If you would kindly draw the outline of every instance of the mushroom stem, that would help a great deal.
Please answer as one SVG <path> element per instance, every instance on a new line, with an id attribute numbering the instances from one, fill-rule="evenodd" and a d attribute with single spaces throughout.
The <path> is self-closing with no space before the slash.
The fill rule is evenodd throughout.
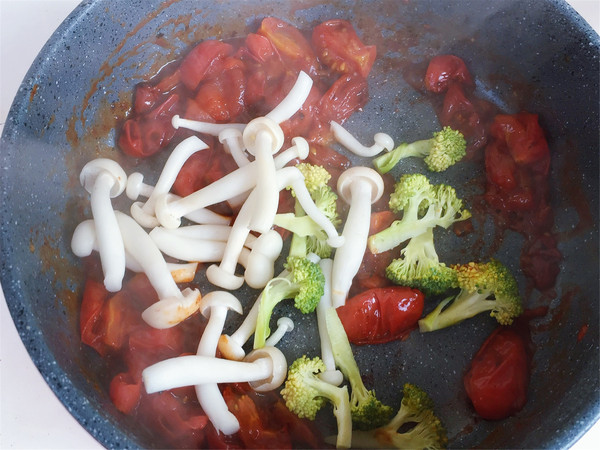
<path id="1" fill-rule="evenodd" d="M 331 342 L 327 328 L 326 319 L 326 313 L 331 307 L 331 285 L 333 261 L 330 258 L 320 259 L 319 264 L 323 272 L 325 279 L 325 286 L 324 293 L 316 309 L 318 329 L 320 339 L 321 353 L 321 357 L 327 370 L 318 375 L 321 379 L 333 385 L 338 386 L 343 382 L 344 378 L 342 373 L 336 369 L 336 365 L 332 349 Z"/>
<path id="2" fill-rule="evenodd" d="M 147 198 L 151 196 L 154 190 L 154 186 L 149 185 L 143 182 L 143 175 L 138 172 L 134 172 L 129 175 L 127 182 L 126 194 L 129 199 L 135 201 L 141 196 Z M 187 219 L 193 222 L 201 224 L 222 224 L 227 225 L 230 221 L 230 217 L 224 216 L 214 212 L 206 208 L 201 208 L 184 215 Z M 167 202 L 175 201 L 181 198 L 181 197 L 171 193 L 168 193 L 166 198 Z"/>
<path id="3" fill-rule="evenodd" d="M 241 131 L 245 128 L 246 124 L 236 123 L 218 124 L 207 122 L 196 121 L 182 118 L 178 115 L 174 115 L 171 121 L 172 126 L 176 129 L 183 128 L 209 135 L 218 136 L 223 131 L 229 129 L 235 129 Z"/>
<path id="4" fill-rule="evenodd" d="M 266 339 L 265 344 L 267 346 L 275 346 L 279 343 L 286 333 L 294 329 L 294 323 L 290 318 L 286 317 L 280 317 L 277 322 L 278 328 Z"/>
<path id="5" fill-rule="evenodd" d="M 240 314 L 244 311 L 238 299 L 228 292 L 214 291 L 204 296 L 200 303 L 200 310 L 204 316 L 208 316 L 208 321 L 202 335 L 198 346 L 197 355 L 202 356 L 215 356 L 219 337 L 222 332 L 228 310 L 230 309 Z M 216 383 L 208 383 L 195 386 L 196 395 L 201 406 L 215 428 L 227 435 L 233 434 L 239 430 L 239 423 L 237 419 L 229 410 Z"/>
<path id="6" fill-rule="evenodd" d="M 383 180 L 377 172 L 370 168 L 357 166 L 349 169 L 342 173 L 338 180 L 338 193 L 350 206 L 342 234 L 345 243 L 336 250 L 333 263 L 332 274 L 332 306 L 336 308 L 345 304 L 346 298 L 353 279 L 360 267 L 366 248 L 369 230 L 371 211 L 371 204 L 377 201 L 383 193 Z"/>
<path id="7" fill-rule="evenodd" d="M 385 150 L 389 152 L 394 149 L 394 141 L 388 134 L 382 133 L 376 133 L 374 137 L 375 142 L 371 147 L 367 147 L 362 144 L 349 132 L 339 124 L 333 121 L 330 124 L 331 130 L 335 138 L 339 143 L 358 156 L 369 157 L 375 156 Z"/>
<path id="8" fill-rule="evenodd" d="M 233 128 L 226 128 L 220 132 L 218 136 L 219 142 L 223 144 L 225 150 L 231 154 L 234 160 L 239 167 L 249 164 L 250 162 L 245 152 L 245 149 L 243 145 L 242 132 L 241 130 Z"/>
<path id="9" fill-rule="evenodd" d="M 209 148 L 206 144 L 196 136 L 191 136 L 180 143 L 175 147 L 166 162 L 154 188 L 144 204 L 137 202 L 133 203 L 130 211 L 135 220 L 143 226 L 149 228 L 156 227 L 159 223 L 155 216 L 155 205 L 158 198 L 168 194 L 175 180 L 183 165 L 193 153 Z"/>
<path id="10" fill-rule="evenodd" d="M 277 123 L 281 123 L 290 118 L 300 109 L 306 100 L 310 92 L 313 82 L 309 75 L 302 71 L 301 70 L 295 83 L 284 99 L 271 111 L 265 116 Z"/>
<path id="11" fill-rule="evenodd" d="M 194 355 L 181 356 L 161 361 L 143 370 L 142 377 L 147 393 L 152 393 L 181 387 L 211 383 L 226 383 L 249 382 L 259 391 L 263 386 L 274 389 L 284 381 L 287 369 L 287 363 L 282 353 L 274 347 L 265 347 L 257 351 L 251 352 L 245 361 L 235 361 L 208 356 Z"/>

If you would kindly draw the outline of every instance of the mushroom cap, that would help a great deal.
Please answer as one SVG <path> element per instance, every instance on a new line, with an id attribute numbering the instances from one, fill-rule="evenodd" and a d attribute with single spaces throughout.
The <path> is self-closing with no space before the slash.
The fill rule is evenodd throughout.
<path id="1" fill-rule="evenodd" d="M 309 144 L 308 143 L 305 138 L 298 136 L 291 139 L 292 143 L 296 148 L 297 153 L 299 159 L 303 160 L 307 158 L 309 154 L 310 150 Z"/>
<path id="2" fill-rule="evenodd" d="M 279 318 L 277 322 L 278 327 L 286 327 L 287 331 L 292 331 L 294 328 L 294 324 L 293 320 L 288 317 L 284 316 L 280 318 Z"/>
<path id="3" fill-rule="evenodd" d="M 365 182 L 371 184 L 371 203 L 373 203 L 380 199 L 384 191 L 384 183 L 380 174 L 373 169 L 366 167 L 356 166 L 348 169 L 342 173 L 338 179 L 337 187 L 339 195 L 341 196 L 346 203 L 350 204 L 352 196 L 351 191 L 351 185 L 355 182 Z"/>
<path id="4" fill-rule="evenodd" d="M 80 173 L 80 183 L 90 194 L 98 176 L 102 173 L 108 173 L 114 180 L 113 184 L 110 190 L 110 196 L 113 198 L 121 194 L 126 189 L 127 181 L 127 175 L 120 165 L 116 161 L 106 158 L 97 158 L 85 164 Z"/>
<path id="5" fill-rule="evenodd" d="M 254 119 L 247 124 L 243 132 L 243 143 L 249 153 L 255 156 L 256 152 L 256 138 L 260 132 L 267 132 L 271 138 L 271 153 L 274 154 L 282 147 L 285 137 L 282 129 L 276 122 L 266 117 L 259 117 Z"/>
<path id="6" fill-rule="evenodd" d="M 388 152 L 394 149 L 394 142 L 393 138 L 389 135 L 385 133 L 377 133 L 374 135 L 374 139 L 375 143 L 383 147 Z"/>
<path id="7" fill-rule="evenodd" d="M 126 196 L 131 200 L 136 200 L 141 195 L 143 188 L 143 183 L 144 175 L 139 172 L 134 172 L 129 175 L 127 180 L 126 189 Z"/>
<path id="8" fill-rule="evenodd" d="M 253 362 L 266 357 L 269 361 L 272 368 L 271 376 L 263 380 L 260 380 L 249 382 L 250 386 L 257 392 L 265 392 L 273 390 L 282 385 L 287 375 L 287 361 L 283 353 L 275 347 L 267 346 L 252 351 L 242 360 L 245 362 Z"/>
<path id="9" fill-rule="evenodd" d="M 228 290 L 234 290 L 240 288 L 244 282 L 244 278 L 236 275 L 233 273 L 228 272 L 215 263 L 207 268 L 206 275 L 210 283 Z"/>
<path id="10" fill-rule="evenodd" d="M 239 361 L 243 360 L 246 355 L 244 350 L 242 346 L 234 339 L 230 336 L 224 334 L 220 336 L 218 343 L 218 348 L 224 358 L 231 360 Z"/>
<path id="11" fill-rule="evenodd" d="M 243 309 L 239 300 L 232 294 L 226 291 L 213 291 L 204 295 L 201 300 L 199 306 L 199 310 L 203 316 L 208 318 L 211 313 L 211 309 L 215 307 L 221 308 L 225 308 L 228 310 L 233 310 L 239 314 L 243 314 Z"/>

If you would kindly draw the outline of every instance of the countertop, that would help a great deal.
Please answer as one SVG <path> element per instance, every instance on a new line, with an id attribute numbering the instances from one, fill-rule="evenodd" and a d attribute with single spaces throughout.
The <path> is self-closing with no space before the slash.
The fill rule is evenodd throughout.
<path id="1" fill-rule="evenodd" d="M 34 365 L 19 337 L 8 310 L 3 294 L 0 289 L 0 449 L 98 449 L 102 447 L 69 413 L 47 385 Z M 0 88 L 1 100 L 0 133 L 15 94 L 30 65 L 47 40 L 66 16 L 80 3 L 76 0 L 0 0 Z M 571 4 L 596 30 L 600 31 L 600 0 L 568 0 Z M 572 449 L 578 450 L 597 448 L 600 441 L 600 423 L 594 426 Z"/>

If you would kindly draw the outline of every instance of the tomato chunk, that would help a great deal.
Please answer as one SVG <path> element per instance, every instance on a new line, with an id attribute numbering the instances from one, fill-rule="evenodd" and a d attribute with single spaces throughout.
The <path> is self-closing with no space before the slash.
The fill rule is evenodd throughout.
<path id="1" fill-rule="evenodd" d="M 526 345 L 521 336 L 512 329 L 499 327 L 495 330 L 483 344 L 473 359 L 469 369 L 464 377 L 464 385 L 467 393 L 477 413 L 483 418 L 489 420 L 498 420 L 503 419 L 521 410 L 526 403 L 529 380 L 529 360 Z"/>
<path id="2" fill-rule="evenodd" d="M 376 57 L 376 47 L 363 44 L 352 25 L 348 21 L 337 19 L 324 22 L 313 29 L 312 38 L 312 43 L 320 60 L 327 66 L 337 72 L 344 74 L 358 73 L 365 79 L 370 72 Z"/>
<path id="3" fill-rule="evenodd" d="M 345 305 L 337 308 L 337 312 L 351 342 L 358 345 L 383 343 L 402 338 L 415 327 L 422 314 L 424 306 L 424 296 L 420 291 L 411 288 L 396 286 L 392 286 L 368 290 L 349 299 Z"/>
<path id="4" fill-rule="evenodd" d="M 474 82 L 470 73 L 462 59 L 454 55 L 444 54 L 446 55 L 438 55 L 432 58 L 429 63 L 424 80 L 425 88 L 431 92 L 438 93 L 444 92 L 448 89 L 449 85 L 455 82 L 467 86 L 474 86 Z"/>

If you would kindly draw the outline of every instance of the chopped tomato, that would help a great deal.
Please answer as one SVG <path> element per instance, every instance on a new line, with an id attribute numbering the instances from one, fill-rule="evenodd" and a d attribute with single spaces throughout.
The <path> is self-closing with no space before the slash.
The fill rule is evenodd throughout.
<path id="1" fill-rule="evenodd" d="M 301 70 L 305 71 L 309 75 L 318 77 L 319 73 L 319 63 L 310 42 L 306 39 L 302 32 L 292 25 L 280 19 L 273 17 L 267 17 L 262 21 L 257 33 L 268 38 L 283 60 L 292 69 L 297 72 Z"/>
<path id="2" fill-rule="evenodd" d="M 223 63 L 223 71 L 215 76 L 201 83 L 194 98 L 195 103 L 201 110 L 205 111 L 209 114 L 213 121 L 220 122 L 232 122 L 244 111 L 244 95 L 246 88 L 246 82 L 241 61 L 234 58 L 227 58 Z"/>
<path id="3" fill-rule="evenodd" d="M 210 74 L 220 72 L 220 62 L 226 57 L 231 55 L 233 51 L 233 47 L 231 45 L 218 40 L 205 40 L 197 45 L 185 56 L 180 65 L 180 78 L 185 87 L 191 91 L 195 91 L 203 79 Z"/>
<path id="4" fill-rule="evenodd" d="M 487 141 L 487 128 L 478 109 L 473 101 L 466 97 L 463 87 L 455 82 L 449 85 L 444 97 L 442 109 L 439 116 L 439 119 L 442 126 L 449 126 L 453 129 L 460 131 L 464 136 L 467 142 L 467 154 L 471 159 L 475 154 L 476 150 L 480 149 Z"/>
<path id="5" fill-rule="evenodd" d="M 118 410 L 126 414 L 131 414 L 138 405 L 141 397 L 141 379 L 134 381 L 128 373 L 118 373 L 112 380 L 109 387 L 109 395 L 112 402 Z"/>
<path id="6" fill-rule="evenodd" d="M 103 284 L 90 278 L 86 281 L 80 311 L 80 331 L 82 343 L 92 347 L 101 355 L 105 353 L 101 335 L 98 330 L 100 324 L 103 307 L 110 294 L 105 288 Z"/>
<path id="7" fill-rule="evenodd" d="M 174 115 L 180 112 L 180 98 L 178 94 L 173 93 L 166 98 L 162 103 L 146 113 L 129 119 L 123 125 L 118 140 L 119 147 L 126 153 L 135 157 L 147 157 L 154 154 L 169 144 L 176 131 L 171 124 L 171 120 Z"/>
<path id="8" fill-rule="evenodd" d="M 529 359 L 526 344 L 521 336 L 512 329 L 499 327 L 489 336 L 475 355 L 467 372 L 464 377 L 464 385 L 467 393 L 477 413 L 483 418 L 489 420 L 498 420 L 503 419 L 521 410 L 526 403 L 529 380 Z"/>
<path id="9" fill-rule="evenodd" d="M 525 112 L 512 115 L 504 114 L 500 114 L 496 116 L 490 130 L 492 135 L 497 139 L 505 143 L 507 148 L 516 164 L 531 164 L 542 160 L 549 161 L 549 148 L 542 129 L 539 124 L 538 119 L 538 115 Z M 547 171 L 548 166 L 544 165 Z"/>
<path id="10" fill-rule="evenodd" d="M 357 74 L 344 74 L 337 79 L 322 97 L 319 104 L 319 117 L 326 125 L 333 121 L 342 124 L 355 112 L 363 107 L 368 102 L 368 85 L 365 79 L 361 76 Z"/>
<path id="11" fill-rule="evenodd" d="M 320 60 L 334 71 L 339 73 L 346 74 L 359 73 L 364 79 L 368 76 L 376 58 L 376 47 L 363 44 L 352 25 L 348 21 L 337 19 L 324 22 L 313 29 L 312 38 L 312 43 Z"/>
<path id="12" fill-rule="evenodd" d="M 337 308 L 337 312 L 351 342 L 358 345 L 373 344 L 389 342 L 406 336 L 416 325 L 422 314 L 424 306 L 424 296 L 420 291 L 411 288 L 396 286 L 371 289 L 357 295 L 347 300 L 346 304 Z"/>
<path id="13" fill-rule="evenodd" d="M 474 86 L 474 82 L 470 73 L 462 59 L 454 55 L 444 54 L 446 55 L 438 55 L 432 58 L 429 63 L 424 80 L 425 88 L 431 92 L 436 93 L 445 92 L 451 83 L 458 83 L 470 87 Z"/>

